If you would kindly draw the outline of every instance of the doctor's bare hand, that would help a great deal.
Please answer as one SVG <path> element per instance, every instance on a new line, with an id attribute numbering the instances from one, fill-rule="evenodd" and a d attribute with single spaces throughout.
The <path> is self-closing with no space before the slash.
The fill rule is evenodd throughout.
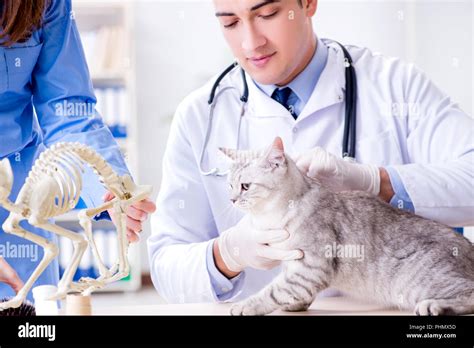
<path id="1" fill-rule="evenodd" d="M 143 223 L 147 220 L 149 214 L 155 212 L 156 206 L 153 202 L 148 199 L 145 199 L 135 203 L 127 208 L 126 215 L 127 213 L 126 221 L 127 233 L 127 237 L 130 243 L 138 242 L 140 238 L 139 235 L 142 231 L 143 227 Z M 107 192 L 103 198 L 105 202 L 112 200 L 114 196 L 111 192 Z M 108 212 L 111 217 L 113 222 L 115 223 L 113 216 L 113 209 L 109 209 Z"/>
<path id="2" fill-rule="evenodd" d="M 225 231 L 214 241 L 213 250 L 217 268 L 225 275 L 230 278 L 235 276 L 247 267 L 264 270 L 273 268 L 280 264 L 281 261 L 299 259 L 303 257 L 303 252 L 300 250 L 291 250 L 281 249 L 274 246 L 277 243 L 285 242 L 290 236 L 286 230 L 259 230 L 254 227 L 248 215 L 243 218 L 233 227 Z"/>
<path id="3" fill-rule="evenodd" d="M 4 258 L 0 256 L 0 283 L 3 283 L 7 284 L 13 288 L 13 289 L 16 293 L 23 287 L 23 283 L 16 272 L 7 262 Z"/>

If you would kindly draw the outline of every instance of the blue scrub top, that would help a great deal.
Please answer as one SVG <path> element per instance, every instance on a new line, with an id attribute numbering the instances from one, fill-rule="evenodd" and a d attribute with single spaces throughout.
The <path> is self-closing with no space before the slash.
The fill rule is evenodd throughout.
<path id="1" fill-rule="evenodd" d="M 70 0 L 52 0 L 45 12 L 42 28 L 34 32 L 28 41 L 7 47 L 0 46 L 0 159 L 8 157 L 12 165 L 14 176 L 14 186 L 9 200 L 14 201 L 31 167 L 41 151 L 59 141 L 81 142 L 92 147 L 103 156 L 120 176 L 129 172 L 116 142 L 94 107 L 96 102 L 84 54 L 72 11 Z M 24 239 L 7 234 L 0 228 L 0 253 L 17 272 L 22 280 L 26 281 L 43 256 L 42 248 Z M 81 198 L 88 207 L 100 205 L 105 190 L 91 171 L 87 171 L 84 178 Z M 34 286 L 42 284 L 57 284 L 59 275 L 57 258 L 46 270 Z M 20 225 L 40 235 L 57 242 L 57 237 L 49 232 L 33 228 L 24 221 Z M 14 291 L 6 285 L 0 283 L 0 297 L 14 295 Z M 4 222 L 9 213 L 0 206 L 0 224 Z M 31 293 L 27 296 L 31 299 Z"/>

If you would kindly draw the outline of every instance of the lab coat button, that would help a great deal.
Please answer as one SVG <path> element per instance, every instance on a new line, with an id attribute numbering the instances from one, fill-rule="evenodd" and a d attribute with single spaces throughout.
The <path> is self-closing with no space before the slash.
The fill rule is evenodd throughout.
<path id="1" fill-rule="evenodd" d="M 298 132 L 298 128 L 296 127 L 294 127 L 292 131 L 294 132 L 292 133 L 297 133 Z"/>

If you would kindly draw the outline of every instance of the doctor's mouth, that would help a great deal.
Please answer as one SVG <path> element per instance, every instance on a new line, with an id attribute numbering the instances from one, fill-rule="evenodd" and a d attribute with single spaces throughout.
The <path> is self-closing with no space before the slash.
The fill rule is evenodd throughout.
<path id="1" fill-rule="evenodd" d="M 254 66 L 261 69 L 267 66 L 267 65 L 277 53 L 278 52 L 274 52 L 274 53 L 266 55 L 259 56 L 255 56 L 247 59 L 254 65 Z"/>

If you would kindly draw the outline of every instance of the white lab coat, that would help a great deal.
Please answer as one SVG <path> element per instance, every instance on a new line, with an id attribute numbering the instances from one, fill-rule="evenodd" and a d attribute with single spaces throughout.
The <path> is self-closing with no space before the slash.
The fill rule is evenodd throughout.
<path id="1" fill-rule="evenodd" d="M 349 51 L 354 60 L 358 83 L 357 130 L 356 157 L 358 162 L 385 166 L 390 165 L 396 168 L 414 205 L 416 214 L 454 226 L 465 226 L 474 224 L 474 191 L 473 187 L 474 159 L 474 121 L 441 91 L 416 67 L 396 59 L 374 54 L 368 49 L 349 46 Z M 159 293 L 170 302 L 204 302 L 217 301 L 206 265 L 206 247 L 221 233 L 235 224 L 242 216 L 241 212 L 231 206 L 226 177 L 201 176 L 198 167 L 209 116 L 208 98 L 214 78 L 208 84 L 188 96 L 177 109 L 163 162 L 163 179 L 157 202 L 157 211 L 152 217 L 152 235 L 148 241 L 152 280 Z M 342 50 L 329 44 L 328 62 L 310 99 L 296 121 L 285 108 L 259 90 L 247 75 L 250 98 L 242 121 L 240 149 L 266 147 L 277 136 L 281 136 L 289 153 L 294 153 L 320 146 L 336 155 L 341 156 L 344 113 L 344 92 L 345 80 Z M 203 168 L 224 167 L 225 163 L 218 154 L 218 147 L 235 148 L 236 143 L 242 81 L 238 68 L 221 82 L 221 91 L 228 86 L 237 87 L 220 95 L 215 111 L 212 131 L 203 162 Z M 232 300 L 241 299 L 258 291 L 278 273 L 278 268 L 266 272 L 247 268 L 243 286 Z"/>

